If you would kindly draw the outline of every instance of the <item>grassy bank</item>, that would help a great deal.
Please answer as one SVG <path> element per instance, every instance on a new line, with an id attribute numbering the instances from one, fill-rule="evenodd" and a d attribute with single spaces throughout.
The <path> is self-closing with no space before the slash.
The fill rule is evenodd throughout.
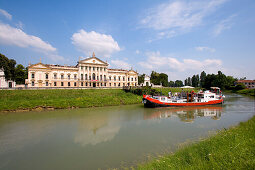
<path id="1" fill-rule="evenodd" d="M 192 144 L 181 149 L 175 153 L 165 156 L 144 164 L 138 166 L 138 169 L 253 169 L 255 166 L 255 161 L 254 157 L 255 153 L 255 115 L 252 119 L 237 126 L 229 129 L 220 131 L 217 135 L 201 141 L 195 144 Z"/>
<path id="2" fill-rule="evenodd" d="M 49 107 L 56 108 L 67 108 L 78 107 L 82 108 L 89 107 L 94 107 L 107 106 L 132 104 L 141 103 L 142 97 L 131 93 L 127 93 L 120 89 L 76 89 L 54 89 L 50 90 L 0 90 L 0 111 L 6 110 L 29 109 L 35 108 L 39 106 L 45 108 Z"/>
<path id="3" fill-rule="evenodd" d="M 235 91 L 236 93 L 248 95 L 253 96 L 255 97 L 255 89 L 245 89 L 241 90 Z"/>

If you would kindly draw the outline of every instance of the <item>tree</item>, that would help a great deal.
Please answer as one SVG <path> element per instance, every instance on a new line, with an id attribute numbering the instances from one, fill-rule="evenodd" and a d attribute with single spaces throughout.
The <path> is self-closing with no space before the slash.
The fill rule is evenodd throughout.
<path id="1" fill-rule="evenodd" d="M 139 75 L 138 78 L 138 84 L 140 84 L 144 82 L 144 80 L 145 74 L 141 74 L 143 75 Z"/>
<path id="2" fill-rule="evenodd" d="M 187 85 L 190 86 L 192 85 L 191 79 L 192 78 L 188 77 Z"/>
<path id="3" fill-rule="evenodd" d="M 158 73 L 154 71 L 152 71 L 151 76 L 151 83 L 155 84 L 156 85 L 161 85 L 161 84 L 166 87 L 168 86 L 168 75 L 164 73 Z"/>
<path id="4" fill-rule="evenodd" d="M 203 70 L 203 72 L 201 72 L 200 77 L 200 87 L 204 88 L 205 86 L 205 80 L 206 74 Z"/>
<path id="5" fill-rule="evenodd" d="M 169 81 L 169 87 L 175 87 L 175 82 L 173 81 Z"/>
<path id="6" fill-rule="evenodd" d="M 160 84 L 161 82 L 164 87 L 168 87 L 168 75 L 164 73 L 160 73 L 159 76 L 159 77 Z"/>
<path id="7" fill-rule="evenodd" d="M 19 64 L 18 64 L 15 69 L 15 80 L 17 84 L 24 84 L 25 82 L 26 75 L 25 77 L 26 74 L 26 71 L 23 65 Z"/>
<path id="8" fill-rule="evenodd" d="M 16 61 L 12 59 L 9 59 L 4 55 L 0 53 L 0 69 L 2 68 L 4 69 L 5 77 L 6 80 L 15 80 L 15 69 Z"/>
<path id="9" fill-rule="evenodd" d="M 159 73 L 158 73 L 154 71 L 152 71 L 150 81 L 151 79 L 151 83 L 153 83 L 155 85 L 160 85 L 159 77 Z"/>
<path id="10" fill-rule="evenodd" d="M 197 75 L 193 75 L 192 79 L 191 77 L 192 85 L 194 87 L 198 87 L 199 83 L 199 76 Z"/>
<path id="11" fill-rule="evenodd" d="M 176 80 L 175 83 L 175 87 L 182 87 L 183 86 L 183 82 L 180 80 Z"/>
<path id="12" fill-rule="evenodd" d="M 184 83 L 186 87 L 188 84 L 188 80 L 186 78 L 184 82 L 186 83 Z"/>

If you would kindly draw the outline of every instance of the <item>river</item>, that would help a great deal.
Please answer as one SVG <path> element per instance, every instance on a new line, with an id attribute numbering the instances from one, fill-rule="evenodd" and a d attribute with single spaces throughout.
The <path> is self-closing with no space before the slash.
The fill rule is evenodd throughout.
<path id="1" fill-rule="evenodd" d="M 0 113 L 0 169 L 38 170 L 45 169 L 53 170 L 58 169 L 100 169 L 127 167 L 134 166 L 138 163 L 148 160 L 155 156 L 177 150 L 179 145 L 189 141 L 197 140 L 202 137 L 206 137 L 218 130 L 236 125 L 241 121 L 245 121 L 251 118 L 255 113 L 254 98 L 247 97 L 235 94 L 227 94 L 224 105 L 193 107 L 169 108 L 144 108 L 142 104 L 136 105 L 93 108 L 62 110 L 35 112 L 13 113 Z"/>

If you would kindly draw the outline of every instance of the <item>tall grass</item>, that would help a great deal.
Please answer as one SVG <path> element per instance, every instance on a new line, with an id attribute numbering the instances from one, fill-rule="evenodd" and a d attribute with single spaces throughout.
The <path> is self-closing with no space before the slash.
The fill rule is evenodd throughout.
<path id="1" fill-rule="evenodd" d="M 138 165 L 138 169 L 202 169 L 254 169 L 255 167 L 255 116 L 252 119 L 235 127 L 233 127 L 227 130 L 222 130 L 216 135 L 192 145 L 184 147 L 175 153 L 161 157 L 145 164 Z"/>
<path id="2" fill-rule="evenodd" d="M 131 93 L 126 93 L 120 89 L 53 89 L 49 90 L 0 90 L 0 111 L 3 110 L 28 109 L 33 108 L 38 106 L 47 107 L 61 108 L 80 107 L 91 107 L 106 106 L 126 104 L 130 104 L 141 103 L 142 97 Z"/>

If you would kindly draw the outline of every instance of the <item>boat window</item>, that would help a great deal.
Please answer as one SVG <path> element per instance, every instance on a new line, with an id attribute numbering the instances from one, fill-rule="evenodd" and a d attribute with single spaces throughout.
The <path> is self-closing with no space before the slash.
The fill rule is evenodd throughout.
<path id="1" fill-rule="evenodd" d="M 163 97 L 160 99 L 163 101 L 166 99 Z"/>

